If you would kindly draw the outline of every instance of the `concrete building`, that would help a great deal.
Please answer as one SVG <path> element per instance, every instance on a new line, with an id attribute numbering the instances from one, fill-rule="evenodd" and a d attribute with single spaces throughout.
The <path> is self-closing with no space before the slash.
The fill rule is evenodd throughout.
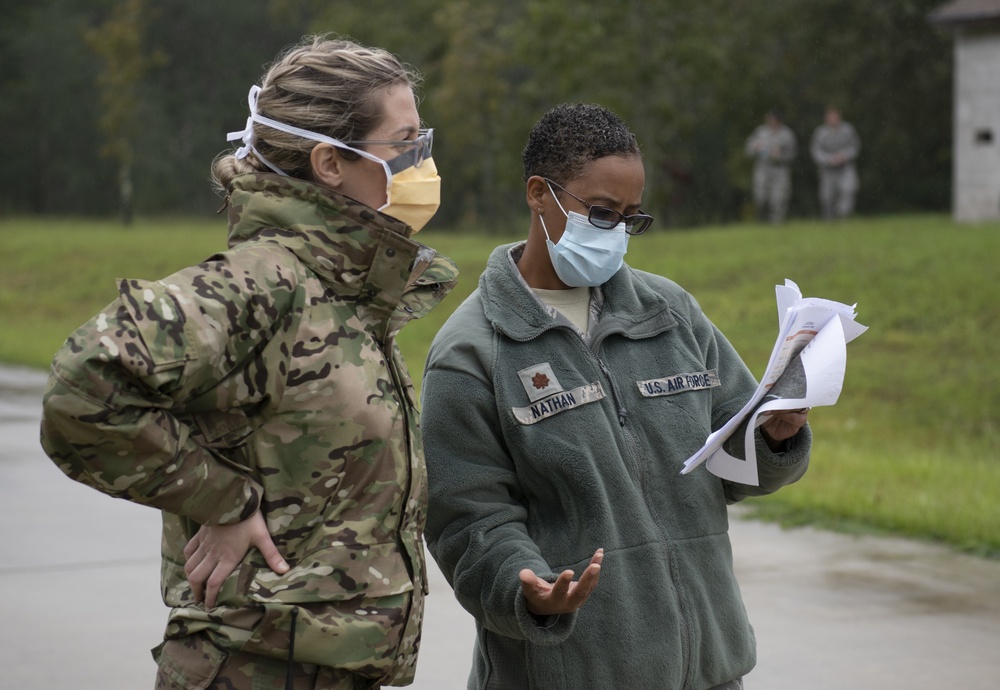
<path id="1" fill-rule="evenodd" d="M 932 23 L 951 30 L 955 37 L 954 58 L 953 215 L 956 220 L 971 222 L 1000 219 L 1000 0 L 953 0 L 934 10 L 928 18 Z"/>

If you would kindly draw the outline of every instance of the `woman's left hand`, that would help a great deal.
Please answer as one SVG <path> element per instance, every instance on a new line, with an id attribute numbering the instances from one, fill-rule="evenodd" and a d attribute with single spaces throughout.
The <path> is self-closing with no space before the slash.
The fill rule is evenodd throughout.
<path id="1" fill-rule="evenodd" d="M 786 440 L 795 436 L 798 432 L 807 422 L 809 407 L 796 410 L 784 410 L 763 414 L 768 418 L 760 427 L 765 440 L 774 451 Z"/>
<path id="2" fill-rule="evenodd" d="M 262 513 L 259 509 L 248 519 L 232 525 L 203 525 L 185 547 L 185 572 L 194 594 L 196 601 L 203 602 L 208 610 L 215 606 L 218 594 L 225 579 L 234 572 L 252 546 L 258 548 L 268 565 L 277 573 L 282 574 L 288 571 L 289 567 L 282 557 L 272 540 Z"/>

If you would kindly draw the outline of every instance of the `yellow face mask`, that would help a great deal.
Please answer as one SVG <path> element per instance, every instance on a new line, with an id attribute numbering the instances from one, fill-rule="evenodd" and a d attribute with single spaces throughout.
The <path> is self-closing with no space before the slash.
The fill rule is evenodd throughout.
<path id="1" fill-rule="evenodd" d="M 277 121 L 261 115 L 257 109 L 257 101 L 262 87 L 254 85 L 250 89 L 248 96 L 250 113 L 243 131 L 227 133 L 228 141 L 242 140 L 244 145 L 235 152 L 237 159 L 242 159 L 252 151 L 268 167 L 279 175 L 288 176 L 285 172 L 271 163 L 255 148 L 253 126 L 255 122 L 301 137 L 352 151 L 363 157 L 381 165 L 385 171 L 387 203 L 378 210 L 410 225 L 415 233 L 424 227 L 440 206 L 440 179 L 431 155 L 433 129 L 420 130 L 418 137 L 411 142 L 395 141 L 358 141 L 353 144 L 397 144 L 412 143 L 412 148 L 388 162 L 368 152 L 336 139 Z"/>
<path id="2" fill-rule="evenodd" d="M 440 207 L 440 194 L 441 180 L 432 157 L 426 157 L 419 166 L 411 166 L 392 175 L 387 193 L 387 204 L 378 210 L 408 224 L 413 228 L 414 234 L 424 227 Z"/>

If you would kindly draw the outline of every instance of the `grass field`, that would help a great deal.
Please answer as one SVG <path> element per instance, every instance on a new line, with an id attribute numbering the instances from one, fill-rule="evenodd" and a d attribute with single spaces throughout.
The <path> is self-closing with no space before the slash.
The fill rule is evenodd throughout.
<path id="1" fill-rule="evenodd" d="M 757 514 L 788 522 L 810 522 L 841 529 L 883 531 L 947 542 L 976 553 L 1000 556 L 1000 367 L 995 365 L 1000 339 L 1000 224 L 958 225 L 942 215 L 859 219 L 835 225 L 797 221 L 780 227 L 741 225 L 685 231 L 656 229 L 630 242 L 629 264 L 670 277 L 690 290 L 759 376 L 765 365 L 778 327 L 773 286 L 790 277 L 806 295 L 857 304 L 858 320 L 871 329 L 848 347 L 848 374 L 837 406 L 813 409 L 810 420 L 816 436 L 812 467 L 803 482 L 754 503 Z M 35 219 L 0 221 L 0 361 L 44 368 L 68 333 L 115 297 L 115 277 L 156 279 L 224 248 L 224 221 L 143 221 L 128 230 L 109 222 Z M 432 315 L 407 327 L 399 339 L 417 382 L 430 339 L 453 309 L 473 290 L 492 246 L 519 238 L 427 231 L 418 238 L 455 259 L 463 272 L 460 287 Z"/>

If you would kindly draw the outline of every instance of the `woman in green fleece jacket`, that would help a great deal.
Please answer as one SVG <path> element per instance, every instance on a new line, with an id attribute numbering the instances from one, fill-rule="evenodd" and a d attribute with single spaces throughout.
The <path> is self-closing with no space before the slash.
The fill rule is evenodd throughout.
<path id="1" fill-rule="evenodd" d="M 726 505 L 751 495 L 768 493 L 803 476 L 812 440 L 804 412 L 775 415 L 756 431 L 760 486 L 737 485 L 700 470 L 681 477 L 682 463 L 750 398 L 757 384 L 737 353 L 688 293 L 668 279 L 633 269 L 622 261 L 626 249 L 653 221 L 640 210 L 645 176 L 636 138 L 612 112 L 594 105 L 562 105 L 547 113 L 533 128 L 523 155 L 527 205 L 532 213 L 527 241 L 495 249 L 474 293 L 454 313 L 432 344 L 423 380 L 423 425 L 430 494 L 427 534 L 430 549 L 463 606 L 475 616 L 478 632 L 468 688 L 679 689 L 739 688 L 755 662 L 755 643 L 733 572 Z"/>

